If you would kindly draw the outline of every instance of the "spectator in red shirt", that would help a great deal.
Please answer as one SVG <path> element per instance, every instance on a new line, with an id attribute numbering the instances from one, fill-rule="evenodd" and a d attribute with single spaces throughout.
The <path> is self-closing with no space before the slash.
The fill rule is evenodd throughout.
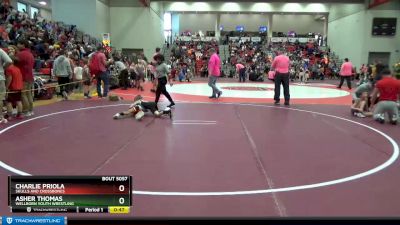
<path id="1" fill-rule="evenodd" d="M 104 49 L 101 45 L 97 47 L 97 52 L 93 53 L 92 56 L 89 56 L 91 62 L 92 61 L 97 60 L 97 65 L 100 72 L 99 74 L 95 74 L 95 77 L 97 81 L 97 90 L 98 96 L 99 98 L 103 98 L 107 97 L 109 89 L 109 75 L 107 71 L 107 67 L 113 62 L 107 62 L 107 58 L 104 53 Z M 104 84 L 103 94 L 101 88 L 102 81 Z"/>
<path id="2" fill-rule="evenodd" d="M 399 117 L 399 110 L 397 102 L 399 100 L 400 90 L 400 80 L 393 78 L 390 69 L 384 69 L 381 74 L 382 75 L 382 79 L 376 83 L 375 88 L 372 94 L 372 99 L 371 112 L 373 108 L 379 93 L 379 101 L 376 105 L 374 111 L 373 116 L 375 120 L 383 124 L 385 121 L 385 114 L 388 114 L 389 118 L 391 124 L 396 125 Z"/>
<path id="3" fill-rule="evenodd" d="M 23 111 L 26 117 L 33 116 L 33 98 L 32 91 L 34 79 L 33 73 L 34 63 L 34 59 L 33 55 L 30 50 L 30 43 L 26 40 L 22 39 L 18 41 L 17 46 L 20 49 L 16 56 L 16 65 L 20 70 L 22 74 L 23 78 L 23 90 L 21 95 L 23 107 Z"/>
<path id="4" fill-rule="evenodd" d="M 12 64 L 8 66 L 5 72 L 6 76 L 6 85 L 8 94 L 7 101 L 7 110 L 9 118 L 13 117 L 12 116 L 12 113 L 13 107 L 17 106 L 17 114 L 16 118 L 18 119 L 22 119 L 23 118 L 22 114 L 23 106 L 22 108 L 21 95 L 21 91 L 23 88 L 24 82 L 23 84 L 23 79 L 22 74 L 19 68 Z"/>

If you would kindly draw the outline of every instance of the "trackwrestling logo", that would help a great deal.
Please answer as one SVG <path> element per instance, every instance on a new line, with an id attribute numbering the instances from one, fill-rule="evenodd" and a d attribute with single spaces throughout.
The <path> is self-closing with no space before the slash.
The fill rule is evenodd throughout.
<path id="1" fill-rule="evenodd" d="M 66 223 L 66 218 L 62 217 L 3 217 L 3 224 L 14 225 L 35 225 L 39 224 L 44 225 L 48 224 L 53 225 L 65 225 Z"/>

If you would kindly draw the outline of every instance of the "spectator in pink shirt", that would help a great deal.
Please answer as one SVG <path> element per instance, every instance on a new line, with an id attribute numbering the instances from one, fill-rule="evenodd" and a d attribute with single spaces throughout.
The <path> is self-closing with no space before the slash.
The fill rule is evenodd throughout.
<path id="1" fill-rule="evenodd" d="M 345 79 L 346 79 L 348 88 L 351 89 L 351 77 L 353 74 L 353 66 L 351 62 L 350 63 L 348 58 L 345 58 L 344 62 L 341 67 L 340 74 L 341 80 L 339 86 L 336 88 L 341 88 L 343 84 Z"/>
<path id="2" fill-rule="evenodd" d="M 275 102 L 275 106 L 280 104 L 280 88 L 281 84 L 283 85 L 285 102 L 285 106 L 289 106 L 290 97 L 289 86 L 289 71 L 290 61 L 289 57 L 279 52 L 278 54 L 273 61 L 272 65 L 271 66 L 275 71 L 275 94 L 274 98 Z"/>
<path id="3" fill-rule="evenodd" d="M 244 65 L 240 63 L 239 63 L 237 64 L 236 65 L 236 71 L 238 72 L 239 76 L 239 82 L 242 82 L 242 79 L 244 83 L 245 81 L 245 75 L 246 69 Z"/>
<path id="4" fill-rule="evenodd" d="M 221 62 L 219 57 L 217 54 L 215 49 L 211 47 L 210 52 L 211 56 L 208 65 L 209 81 L 208 85 L 212 88 L 213 91 L 212 96 L 208 97 L 212 99 L 218 98 L 222 95 L 222 91 L 221 91 L 217 88 L 216 83 L 217 79 L 220 77 L 221 71 L 220 72 Z"/>

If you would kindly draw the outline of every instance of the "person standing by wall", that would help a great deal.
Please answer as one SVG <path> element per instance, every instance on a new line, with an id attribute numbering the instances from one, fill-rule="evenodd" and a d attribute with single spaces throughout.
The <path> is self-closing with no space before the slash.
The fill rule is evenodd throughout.
<path id="1" fill-rule="evenodd" d="M 23 76 L 24 86 L 21 97 L 22 98 L 23 110 L 24 114 L 29 117 L 34 115 L 33 110 L 33 98 L 32 91 L 34 79 L 33 71 L 34 65 L 34 57 L 32 53 L 31 53 L 29 41 L 22 39 L 17 42 L 17 46 L 19 50 L 16 56 L 16 65 L 21 71 Z"/>
<path id="2" fill-rule="evenodd" d="M 218 98 L 222 95 L 222 91 L 221 91 L 217 88 L 216 83 L 217 79 L 220 77 L 221 73 L 220 69 L 221 67 L 221 62 L 219 57 L 217 54 L 215 49 L 211 47 L 210 52 L 210 59 L 208 64 L 208 68 L 209 80 L 208 84 L 212 89 L 213 93 L 212 94 L 209 98 L 213 99 Z"/>
<path id="3" fill-rule="evenodd" d="M 290 104 L 290 100 L 289 79 L 289 73 L 290 61 L 289 57 L 285 55 L 281 52 L 278 52 L 278 56 L 275 57 L 271 66 L 275 71 L 275 94 L 274 98 L 275 102 L 274 101 L 275 106 L 280 104 L 280 88 L 281 84 L 283 85 L 285 102 L 285 106 L 289 106 Z"/>
<path id="4" fill-rule="evenodd" d="M 350 91 L 351 89 L 351 77 L 353 74 L 353 66 L 351 62 L 350 62 L 348 58 L 345 58 L 344 62 L 341 67 L 340 74 L 341 80 L 339 86 L 336 88 L 341 88 L 343 84 L 345 79 L 346 79 L 347 85 Z"/>

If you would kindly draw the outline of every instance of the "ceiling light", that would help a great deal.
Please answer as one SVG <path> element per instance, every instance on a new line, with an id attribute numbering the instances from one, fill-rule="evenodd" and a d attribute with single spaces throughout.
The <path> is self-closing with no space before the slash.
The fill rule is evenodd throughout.
<path id="1" fill-rule="evenodd" d="M 40 1 L 39 4 L 43 5 L 47 5 L 48 4 L 44 1 Z"/>

